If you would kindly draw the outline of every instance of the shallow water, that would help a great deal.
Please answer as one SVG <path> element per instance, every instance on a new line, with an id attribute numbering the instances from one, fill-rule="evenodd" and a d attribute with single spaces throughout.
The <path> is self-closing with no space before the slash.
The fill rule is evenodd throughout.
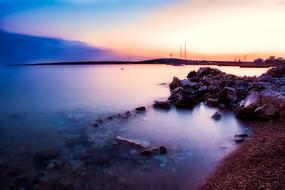
<path id="1" fill-rule="evenodd" d="M 63 186 L 73 185 L 87 189 L 193 189 L 201 180 L 209 175 L 222 157 L 236 148 L 233 142 L 233 136 L 246 130 L 246 126 L 235 118 L 229 110 L 219 110 L 222 115 L 221 121 L 215 121 L 210 118 L 218 110 L 201 104 L 190 110 L 178 110 L 174 108 L 167 112 L 152 109 L 151 105 L 154 100 L 165 99 L 169 96 L 168 84 L 163 84 L 171 82 L 173 75 L 183 79 L 192 70 L 197 70 L 199 66 L 141 65 L 102 65 L 100 66 L 56 66 L 0 67 L 0 167 L 3 171 L 0 180 L 2 186 L 12 183 L 13 177 L 6 178 L 5 173 L 16 168 L 20 176 L 27 176 L 32 179 L 40 172 L 45 172 L 47 186 L 51 185 L 53 178 L 65 179 Z M 131 147 L 119 151 L 114 150 L 111 143 L 115 136 L 121 136 L 139 142 L 147 147 L 166 146 L 168 150 L 167 155 L 157 155 L 150 158 L 137 155 L 137 150 Z M 71 167 L 66 171 L 52 171 L 45 169 L 48 164 L 37 166 L 33 160 L 35 152 L 47 149 L 52 147 L 59 149 L 61 154 L 55 159 Z M 105 122 L 102 126 L 94 128 L 91 124 L 98 118 L 104 118 L 114 114 L 123 113 L 134 108 L 147 105 L 147 112 L 133 115 L 127 119 L 116 119 Z M 231 74 L 252 76 L 261 74 L 267 70 L 262 68 L 258 69 L 231 67 L 220 67 L 219 69 Z M 33 170 L 32 174 L 26 174 L 26 169 Z M 92 155 L 85 156 L 91 149 Z M 98 158 L 102 160 L 102 156 L 104 163 L 98 162 Z"/>

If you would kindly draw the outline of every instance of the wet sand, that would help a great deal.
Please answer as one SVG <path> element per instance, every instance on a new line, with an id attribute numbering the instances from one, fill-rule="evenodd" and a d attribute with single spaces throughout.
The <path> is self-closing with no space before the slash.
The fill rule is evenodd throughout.
<path id="1" fill-rule="evenodd" d="M 267 122 L 250 122 L 251 130 L 253 131 L 253 135 L 236 151 L 229 155 L 224 159 L 211 177 L 204 182 L 199 188 L 204 190 L 213 189 L 284 189 L 285 185 L 285 118 Z"/>

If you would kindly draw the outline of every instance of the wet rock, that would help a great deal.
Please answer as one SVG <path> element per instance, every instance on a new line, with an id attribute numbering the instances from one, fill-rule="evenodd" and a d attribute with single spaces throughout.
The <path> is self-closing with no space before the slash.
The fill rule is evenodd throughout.
<path id="1" fill-rule="evenodd" d="M 139 107 L 134 110 L 137 112 L 145 112 L 146 111 L 146 107 L 142 106 L 143 107 Z"/>
<path id="2" fill-rule="evenodd" d="M 140 154 L 140 155 L 147 156 L 152 156 L 158 154 L 166 154 L 168 151 L 166 147 L 162 146 L 158 147 L 155 147 L 141 151 Z"/>
<path id="3" fill-rule="evenodd" d="M 162 146 L 160 146 L 159 149 L 160 154 L 166 154 L 168 151 L 166 147 Z"/>
<path id="4" fill-rule="evenodd" d="M 125 119 L 126 119 L 130 117 L 131 116 L 131 112 L 130 111 L 126 111 L 125 113 L 120 116 Z M 142 109 L 138 112 L 142 111 L 140 112 L 143 112 L 143 108 L 140 108 Z M 138 111 L 137 108 L 136 111 Z"/>
<path id="5" fill-rule="evenodd" d="M 127 145 L 131 147 L 133 147 L 139 149 L 146 149 L 146 147 L 140 143 L 136 142 L 136 141 L 125 138 L 120 136 L 116 136 L 115 138 L 115 142 L 112 144 L 119 145 Z"/>
<path id="6" fill-rule="evenodd" d="M 155 101 L 153 105 L 154 108 L 162 109 L 167 110 L 171 109 L 171 106 L 169 102 L 167 101 Z"/>
<path id="7" fill-rule="evenodd" d="M 245 133 L 240 134 L 234 136 L 237 138 L 248 138 L 249 135 Z"/>
<path id="8" fill-rule="evenodd" d="M 198 72 L 194 71 L 193 71 L 189 72 L 189 74 L 187 76 L 188 80 L 189 79 L 193 78 L 196 74 Z"/>
<path id="9" fill-rule="evenodd" d="M 218 106 L 219 105 L 219 101 L 216 97 L 216 99 L 210 98 L 205 102 L 207 104 L 205 105 L 212 106 Z"/>
<path id="10" fill-rule="evenodd" d="M 51 148 L 43 151 L 41 151 L 35 154 L 34 159 L 37 161 L 45 161 L 56 158 L 59 156 L 60 152 L 58 149 Z"/>
<path id="11" fill-rule="evenodd" d="M 223 73 L 219 70 L 214 68 L 207 67 L 203 67 L 205 68 L 200 68 L 197 72 L 196 77 L 199 78 L 200 78 L 207 75 L 213 75 L 211 76 L 217 75 L 221 73 Z"/>
<path id="12" fill-rule="evenodd" d="M 222 104 L 226 107 L 234 111 L 238 117 L 245 119 L 272 119 L 285 116 L 285 66 L 273 68 L 259 77 L 241 77 L 230 75 L 215 69 L 207 67 L 205 68 L 201 68 L 196 72 L 194 71 L 188 74 L 187 79 L 180 80 L 175 76 L 170 86 L 171 94 L 168 100 L 169 103 L 179 108 L 190 108 L 201 102 L 205 101 L 207 105 L 216 106 Z"/>
<path id="13" fill-rule="evenodd" d="M 285 116 L 283 114 L 283 113 L 285 109 L 285 96 L 283 96 L 280 92 L 272 90 L 273 89 L 267 89 L 260 92 L 254 92 L 250 93 L 248 97 L 244 100 L 240 102 L 239 106 L 236 111 L 237 116 L 246 119 L 257 119 L 255 118 L 264 119 L 268 119 Z"/>
<path id="14" fill-rule="evenodd" d="M 182 86 L 181 82 L 180 81 L 177 77 L 174 77 L 173 80 L 169 85 L 171 91 L 177 88 Z"/>
<path id="15" fill-rule="evenodd" d="M 257 116 L 255 111 L 260 105 L 260 94 L 257 92 L 254 91 L 250 93 L 245 100 L 242 100 L 239 104 L 239 105 L 236 110 L 236 115 L 241 118 L 248 119 L 255 119 Z"/>
<path id="16" fill-rule="evenodd" d="M 235 138 L 234 142 L 235 140 L 235 143 L 239 144 L 244 142 L 245 140 L 245 138 L 237 137 L 239 138 Z"/>
<path id="17" fill-rule="evenodd" d="M 215 112 L 215 114 L 211 116 L 214 120 L 220 120 L 221 119 L 221 115 L 217 112 Z"/>
<path id="18" fill-rule="evenodd" d="M 160 86 L 164 86 L 168 84 L 166 83 L 159 83 Z"/>

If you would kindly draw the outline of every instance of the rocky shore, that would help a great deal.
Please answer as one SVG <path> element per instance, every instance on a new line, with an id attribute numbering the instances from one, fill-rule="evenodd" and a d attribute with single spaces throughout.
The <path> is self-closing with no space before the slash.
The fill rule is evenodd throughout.
<path id="1" fill-rule="evenodd" d="M 208 105 L 217 107 L 219 106 L 228 108 L 234 111 L 237 117 L 248 120 L 248 124 L 252 129 L 254 135 L 239 149 L 226 157 L 210 178 L 206 180 L 199 188 L 204 190 L 213 189 L 283 189 L 285 185 L 285 156 L 284 152 L 285 148 L 285 82 L 285 66 L 281 67 L 275 67 L 258 77 L 240 77 L 223 73 L 217 69 L 209 68 L 201 68 L 197 71 L 191 71 L 186 78 L 181 80 L 175 77 L 169 86 L 171 91 L 171 94 L 167 101 L 153 104 L 156 106 L 164 105 L 160 107 L 164 109 L 167 104 L 176 106 L 178 108 L 191 108 L 197 104 L 203 102 Z M 238 137 L 242 141 L 236 140 L 237 143 L 243 142 L 244 138 L 247 138 L 247 134 L 242 134 Z M 222 119 L 218 112 L 211 117 L 217 120 Z"/>
<path id="2" fill-rule="evenodd" d="M 258 77 L 240 77 L 224 73 L 217 69 L 207 67 L 201 68 L 197 71 L 191 71 L 186 78 L 181 80 L 176 77 L 175 76 L 169 86 L 171 91 L 171 95 L 166 102 L 154 103 L 155 107 L 161 106 L 161 108 L 168 108 L 168 104 L 174 105 L 178 108 L 191 108 L 200 102 L 204 102 L 210 106 L 221 106 L 226 107 L 234 111 L 237 116 L 244 119 L 255 120 L 269 120 L 285 116 L 285 66 L 281 67 L 274 67 L 264 74 Z"/>

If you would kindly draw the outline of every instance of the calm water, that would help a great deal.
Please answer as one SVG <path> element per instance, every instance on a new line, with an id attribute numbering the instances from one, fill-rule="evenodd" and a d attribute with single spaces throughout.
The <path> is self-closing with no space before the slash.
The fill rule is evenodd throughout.
<path id="1" fill-rule="evenodd" d="M 233 136 L 245 130 L 246 126 L 236 119 L 229 110 L 219 110 L 222 114 L 222 119 L 218 121 L 211 120 L 211 116 L 218 109 L 206 107 L 202 104 L 197 106 L 192 110 L 178 110 L 174 108 L 167 112 L 152 109 L 151 105 L 154 100 L 166 99 L 170 93 L 167 83 L 171 82 L 174 75 L 184 79 L 190 70 L 197 70 L 199 66 L 186 66 L 178 67 L 166 65 L 106 65 L 102 66 L 51 66 L 19 67 L 0 67 L 0 168 L 8 172 L 11 168 L 22 169 L 21 175 L 26 175 L 24 171 L 31 170 L 33 176 L 40 172 L 45 171 L 49 182 L 53 177 L 64 178 L 67 185 L 74 184 L 87 189 L 193 189 L 200 181 L 211 173 L 221 158 L 235 148 L 233 141 Z M 162 145 L 166 146 L 169 151 L 167 155 L 148 158 L 139 157 L 131 147 L 124 152 L 115 153 L 110 147 L 110 143 L 115 136 L 121 136 L 135 141 L 150 147 Z M 64 174 L 56 174 L 47 172 L 45 166 L 36 167 L 32 157 L 36 152 L 53 147 L 60 150 L 60 156 L 55 159 L 69 164 L 71 169 Z M 92 123 L 97 119 L 134 109 L 140 106 L 148 106 L 147 112 L 125 119 L 108 121 L 98 128 L 92 127 Z M 267 69 L 255 69 L 232 67 L 220 67 L 221 70 L 231 74 L 252 76 L 262 74 Z M 94 150 L 94 157 L 103 155 L 108 164 L 93 163 L 81 156 L 90 149 Z M 2 183 L 6 182 L 4 173 L 0 179 Z"/>

